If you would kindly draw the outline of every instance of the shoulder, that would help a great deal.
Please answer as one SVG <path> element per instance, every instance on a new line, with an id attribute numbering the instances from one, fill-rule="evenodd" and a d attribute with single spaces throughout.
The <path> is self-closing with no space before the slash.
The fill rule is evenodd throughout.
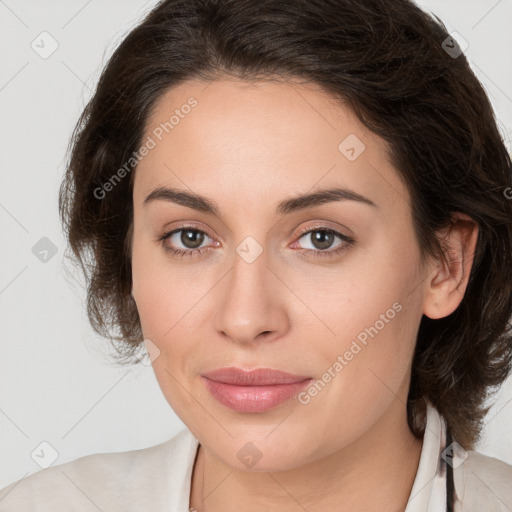
<path id="1" fill-rule="evenodd" d="M 44 512 L 58 510 L 76 511 L 95 510 L 107 510 L 112 511 L 131 510 L 135 503 L 141 500 L 140 492 L 144 492 L 145 497 L 153 496 L 156 502 L 165 487 L 163 482 L 176 465 L 186 460 L 186 456 L 193 440 L 191 433 L 186 428 L 168 441 L 147 448 L 115 453 L 101 453 L 84 456 L 72 461 L 41 470 L 12 483 L 0 490 L 0 512 L 23 511 Z"/>
<path id="2" fill-rule="evenodd" d="M 462 509 L 466 512 L 474 512 L 484 510 L 491 510 L 495 512 L 510 512 L 512 508 L 512 466 L 496 458 L 474 451 L 468 451 L 466 460 L 454 472 L 455 485 L 458 497 L 462 504 Z"/>

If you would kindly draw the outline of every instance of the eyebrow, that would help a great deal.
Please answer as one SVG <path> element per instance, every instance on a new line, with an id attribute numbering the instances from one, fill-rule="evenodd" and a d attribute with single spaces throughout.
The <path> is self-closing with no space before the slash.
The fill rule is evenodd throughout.
<path id="1" fill-rule="evenodd" d="M 343 188 L 330 188 L 311 193 L 302 195 L 284 200 L 279 203 L 276 209 L 276 214 L 283 215 L 303 210 L 326 203 L 341 201 L 345 200 L 354 201 L 377 208 L 379 207 L 371 200 L 353 191 Z M 175 188 L 157 187 L 147 195 L 143 202 L 143 207 L 154 201 L 160 200 L 174 203 L 200 211 L 212 214 L 220 217 L 220 209 L 214 202 L 203 196 Z"/>

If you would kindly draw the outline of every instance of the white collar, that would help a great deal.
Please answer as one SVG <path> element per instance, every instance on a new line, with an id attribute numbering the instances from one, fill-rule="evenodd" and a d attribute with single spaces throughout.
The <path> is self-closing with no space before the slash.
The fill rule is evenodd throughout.
<path id="1" fill-rule="evenodd" d="M 405 512 L 436 512 L 445 511 L 447 507 L 446 462 L 444 458 L 446 446 L 446 422 L 431 403 L 427 401 L 426 424 L 418 468 Z"/>

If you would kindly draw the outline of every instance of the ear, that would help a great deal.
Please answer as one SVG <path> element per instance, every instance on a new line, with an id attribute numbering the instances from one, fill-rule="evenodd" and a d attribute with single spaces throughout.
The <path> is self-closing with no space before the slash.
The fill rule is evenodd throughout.
<path id="1" fill-rule="evenodd" d="M 448 227 L 436 232 L 449 262 L 448 266 L 442 261 L 436 260 L 430 268 L 425 290 L 423 306 L 423 314 L 432 319 L 436 319 L 446 317 L 456 310 L 463 298 L 468 282 L 473 263 L 475 250 L 478 237 L 478 224 L 469 216 L 460 212 L 452 213 L 452 224 Z"/>

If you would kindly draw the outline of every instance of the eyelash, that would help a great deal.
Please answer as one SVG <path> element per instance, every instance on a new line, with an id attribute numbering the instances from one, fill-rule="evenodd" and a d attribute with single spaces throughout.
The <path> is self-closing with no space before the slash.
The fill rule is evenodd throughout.
<path id="1" fill-rule="evenodd" d="M 321 250 L 303 249 L 300 253 L 313 253 L 308 256 L 315 258 L 327 258 L 337 256 L 343 252 L 355 243 L 355 239 L 325 226 L 313 226 L 300 231 L 298 240 L 300 240 L 304 235 L 318 231 L 333 234 L 338 237 L 344 242 L 337 249 L 331 250 Z M 212 238 L 205 232 L 191 225 L 187 226 L 183 226 L 177 229 L 167 232 L 158 238 L 164 250 L 174 256 L 183 257 L 200 257 L 203 253 L 208 251 L 210 248 L 191 249 L 185 250 L 172 248 L 166 245 L 165 241 L 174 234 L 187 230 L 205 234 L 207 237 Z"/>

